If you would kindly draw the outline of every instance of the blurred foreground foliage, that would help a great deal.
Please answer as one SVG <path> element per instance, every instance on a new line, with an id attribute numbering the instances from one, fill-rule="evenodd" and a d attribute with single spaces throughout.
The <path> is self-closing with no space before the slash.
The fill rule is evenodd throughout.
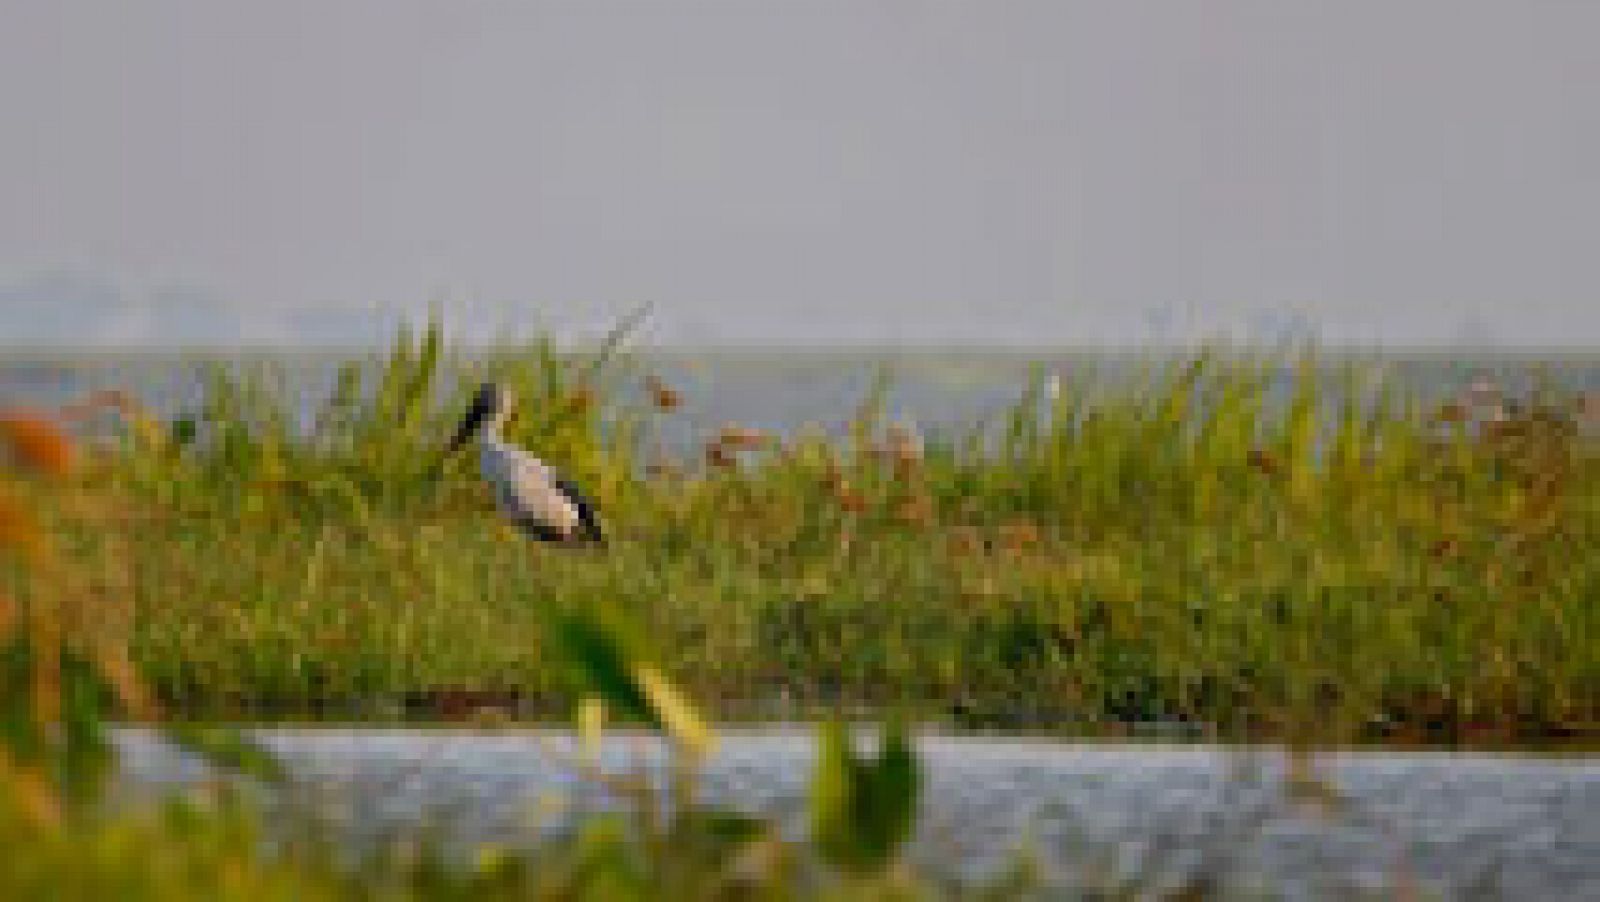
<path id="1" fill-rule="evenodd" d="M 886 728 L 878 757 L 862 757 L 840 725 L 823 727 L 807 838 L 797 840 L 760 818 L 695 803 L 692 774 L 716 739 L 691 697 L 711 700 L 713 714 L 826 712 L 857 705 L 967 723 L 1077 728 L 1159 720 L 1220 734 L 1334 741 L 1378 735 L 1473 742 L 1591 732 L 1597 719 L 1600 480 L 1593 401 L 1546 391 L 1424 408 L 1355 368 L 1328 368 L 1315 359 L 1204 355 L 1150 367 L 1139 385 L 1031 385 L 1005 419 L 961 435 L 925 435 L 886 418 L 881 392 L 865 399 L 847 436 L 771 436 L 734 423 L 716 426 L 694 460 L 668 460 L 651 441 L 656 418 L 678 415 L 682 394 L 647 373 L 643 407 L 616 399 L 630 372 L 613 339 L 593 355 L 564 354 L 548 343 L 455 360 L 438 327 L 399 337 L 387 358 L 341 366 L 327 395 L 311 412 L 267 370 L 211 369 L 201 403 L 169 423 L 149 416 L 128 394 L 104 393 L 66 411 L 0 415 L 0 821 L 0 898 L 886 898 L 940 893 L 901 862 L 922 781 L 906 734 Z M 317 841 L 267 843 L 249 806 L 224 788 L 147 812 L 112 814 L 103 803 L 115 759 L 107 718 L 166 723 L 165 736 L 222 768 L 268 782 L 282 778 L 273 759 L 234 732 L 167 722 L 167 717 L 318 713 L 390 717 L 410 697 L 448 716 L 579 710 L 586 733 L 609 717 L 646 724 L 671 739 L 677 763 L 664 809 L 654 786 L 632 786 L 633 803 L 527 852 L 485 851 L 468 863 L 412 851 L 350 865 Z M 468 460 L 439 461 L 438 446 L 477 379 L 505 380 L 523 403 L 512 433 L 595 493 L 618 538 L 604 555 L 532 547 L 500 526 Z"/>
<path id="2" fill-rule="evenodd" d="M 227 784 L 195 797 L 172 798 L 157 810 L 118 811 L 105 805 L 105 783 L 116 762 L 107 722 L 118 715 L 163 723 L 126 658 L 127 622 L 115 597 L 85 593 L 64 569 L 46 526 L 71 521 L 104 522 L 98 505 L 71 487 L 72 449 L 57 427 L 37 416 L 11 413 L 0 419 L 0 449 L 9 464 L 0 483 L 0 552 L 8 555 L 8 593 L 0 596 L 0 664 L 0 842 L 0 898 L 155 900 L 517 899 L 912 898 L 923 893 L 897 861 L 917 800 L 916 765 L 903 732 L 887 733 L 897 779 L 860 793 L 863 774 L 838 725 L 827 730 L 829 753 L 819 764 L 816 781 L 834 801 L 819 803 L 817 844 L 784 838 L 775 823 L 696 802 L 694 770 L 713 738 L 692 704 L 639 654 L 617 612 L 552 612 L 549 632 L 576 682 L 588 688 L 588 710 L 618 709 L 660 729 L 676 750 L 667 807 L 648 780 L 617 780 L 621 812 L 589 816 L 570 835 L 515 852 L 483 847 L 471 860 L 453 860 L 426 843 L 408 852 L 387 850 L 351 866 L 314 829 L 269 842 L 253 809 Z M 273 783 L 286 778 L 270 755 L 233 730 L 164 724 L 164 737 L 222 770 Z"/>

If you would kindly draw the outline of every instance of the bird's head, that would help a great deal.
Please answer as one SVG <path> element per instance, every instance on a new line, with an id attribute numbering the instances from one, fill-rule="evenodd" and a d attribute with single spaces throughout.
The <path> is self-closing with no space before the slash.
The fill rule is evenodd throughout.
<path id="1" fill-rule="evenodd" d="M 484 382 L 476 392 L 465 416 L 445 450 L 445 455 L 449 456 L 457 450 L 488 424 L 499 423 L 510 413 L 513 398 L 508 388 L 492 382 Z"/>

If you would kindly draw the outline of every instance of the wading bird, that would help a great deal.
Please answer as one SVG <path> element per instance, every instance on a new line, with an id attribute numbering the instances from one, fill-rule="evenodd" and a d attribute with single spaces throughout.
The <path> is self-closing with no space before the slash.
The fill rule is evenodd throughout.
<path id="1" fill-rule="evenodd" d="M 485 382 L 476 393 L 467 414 L 444 452 L 447 458 L 474 436 L 478 435 L 481 475 L 491 488 L 501 511 L 525 534 L 537 540 L 556 543 L 597 545 L 605 542 L 594 507 L 571 481 L 559 475 L 554 469 L 503 438 L 500 431 L 512 408 L 512 396 L 504 386 Z"/>

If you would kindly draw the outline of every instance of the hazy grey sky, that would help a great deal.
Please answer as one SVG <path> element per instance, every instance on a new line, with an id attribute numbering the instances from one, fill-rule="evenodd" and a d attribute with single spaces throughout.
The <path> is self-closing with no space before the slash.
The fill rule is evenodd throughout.
<path id="1" fill-rule="evenodd" d="M 347 340 L 374 332 L 387 315 L 439 302 L 458 331 L 481 336 L 501 327 L 586 329 L 651 300 L 657 340 L 1074 343 L 1257 333 L 1310 322 L 1330 341 L 1600 344 L 1600 3 L 1593 0 L 1102 0 L 865 0 L 294 2 L 0 0 L 0 341 Z"/>

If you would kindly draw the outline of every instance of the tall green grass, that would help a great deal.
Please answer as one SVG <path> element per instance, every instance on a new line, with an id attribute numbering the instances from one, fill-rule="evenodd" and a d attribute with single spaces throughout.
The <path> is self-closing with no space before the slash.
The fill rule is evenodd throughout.
<path id="1" fill-rule="evenodd" d="M 354 864 L 309 822 L 269 842 L 254 811 L 227 786 L 203 800 L 171 799 L 159 811 L 117 813 L 107 808 L 104 788 L 116 757 L 105 726 L 112 715 L 161 721 L 126 653 L 128 627 L 119 598 L 101 598 L 67 568 L 54 534 L 68 523 L 104 524 L 104 501 L 61 484 L 74 467 L 73 447 L 39 415 L 0 411 L 0 548 L 9 582 L 0 600 L 0 830 L 8 851 L 0 864 L 0 897 L 9 898 L 94 899 L 662 899 L 838 897 L 843 898 L 912 898 L 920 886 L 899 864 L 898 851 L 910 834 L 919 788 L 919 769 L 904 730 L 890 725 L 878 759 L 861 758 L 841 726 L 825 730 L 814 786 L 813 827 L 806 843 L 785 838 L 776 823 L 700 803 L 692 788 L 695 767 L 714 739 L 695 707 L 651 661 L 624 614 L 615 610 L 547 611 L 543 620 L 551 651 L 593 712 L 616 711 L 646 723 L 671 740 L 676 754 L 667 807 L 648 779 L 609 780 L 623 804 L 617 813 L 592 815 L 568 838 L 547 839 L 516 853 L 481 847 L 471 860 L 450 860 L 426 839 L 429 824 L 416 825 L 412 852 L 387 850 Z M 164 736 L 221 769 L 275 783 L 285 777 L 272 757 L 232 731 L 165 722 Z M 600 718 L 588 717 L 587 732 L 600 730 Z"/>
<path id="2" fill-rule="evenodd" d="M 308 429 L 299 422 L 299 402 L 268 372 L 212 371 L 201 408 L 166 424 L 118 395 L 119 425 L 74 447 L 36 415 L 0 414 L 0 840 L 0 894 L 7 898 L 438 899 L 465 898 L 916 898 L 960 895 L 917 878 L 897 855 L 913 824 L 919 767 L 902 733 L 890 728 L 878 758 L 860 758 L 838 726 L 824 728 L 806 838 L 786 839 L 774 823 L 693 804 L 688 775 L 712 736 L 691 696 L 710 698 L 713 713 L 795 714 L 864 705 L 965 722 L 1067 728 L 1165 718 L 1229 733 L 1327 741 L 1384 733 L 1471 741 L 1593 731 L 1599 674 L 1594 546 L 1600 517 L 1594 423 L 1573 400 L 1542 393 L 1487 419 L 1457 406 L 1430 411 L 1349 369 L 1330 377 L 1312 354 L 1266 360 L 1210 355 L 1149 371 L 1141 384 L 1025 390 L 1010 416 L 990 430 L 932 438 L 889 424 L 869 397 L 848 437 L 775 439 L 730 426 L 708 437 L 702 462 L 674 467 L 642 464 L 653 418 L 673 415 L 670 393 L 656 385 L 657 412 L 615 404 L 614 348 L 571 356 L 546 343 L 471 360 L 452 359 L 437 327 L 398 339 L 388 358 L 347 365 Z M 228 794 L 131 815 L 108 814 L 102 792 L 115 761 L 106 718 L 166 719 L 165 735 L 222 767 L 276 780 L 275 762 L 230 733 L 183 723 L 195 715 L 315 712 L 385 716 L 397 699 L 480 701 L 511 696 L 640 721 L 670 736 L 682 762 L 668 813 L 646 787 L 620 815 L 593 818 L 567 839 L 463 862 L 420 853 L 349 864 L 309 833 L 267 844 L 250 809 Z M 514 434 L 592 486 L 617 536 L 605 554 L 533 547 L 501 525 L 465 463 L 437 464 L 438 443 L 477 378 L 510 382 L 528 410 Z M 1201 898 L 1221 891 L 1203 871 L 1174 897 Z M 1027 894 L 1025 879 L 983 897 Z"/>
<path id="3" fill-rule="evenodd" d="M 1466 741 L 1594 733 L 1599 695 L 1600 461 L 1577 400 L 1544 389 L 1494 420 L 1461 408 L 1424 409 L 1367 368 L 1325 362 L 1310 348 L 1263 356 L 1214 352 L 1149 365 L 1136 379 L 1065 385 L 1053 396 L 1036 380 L 1001 421 L 960 434 L 918 435 L 885 419 L 880 396 L 864 399 L 848 436 L 764 436 L 733 426 L 708 435 L 700 457 L 663 463 L 652 450 L 653 427 L 677 412 L 669 390 L 632 406 L 618 400 L 640 367 L 616 351 L 621 332 L 596 353 L 566 353 L 545 341 L 470 358 L 452 353 L 439 326 L 399 336 L 386 359 L 349 362 L 306 426 L 300 401 L 264 372 L 213 371 L 201 406 L 173 424 L 135 423 L 84 478 L 84 486 L 138 513 L 75 536 L 75 550 L 92 563 L 114 546 L 127 562 L 137 619 L 133 653 L 162 700 L 197 714 L 338 711 L 388 716 L 400 701 L 498 692 L 557 711 L 573 694 L 546 652 L 545 613 L 611 604 L 644 622 L 668 672 L 726 716 L 798 716 L 844 706 L 895 707 L 965 724 L 1085 730 L 1160 719 L 1227 734 L 1384 735 Z M 531 546 L 501 525 L 467 455 L 436 468 L 440 446 L 478 379 L 506 381 L 522 404 L 512 434 L 594 493 L 616 539 L 604 555 Z"/>

